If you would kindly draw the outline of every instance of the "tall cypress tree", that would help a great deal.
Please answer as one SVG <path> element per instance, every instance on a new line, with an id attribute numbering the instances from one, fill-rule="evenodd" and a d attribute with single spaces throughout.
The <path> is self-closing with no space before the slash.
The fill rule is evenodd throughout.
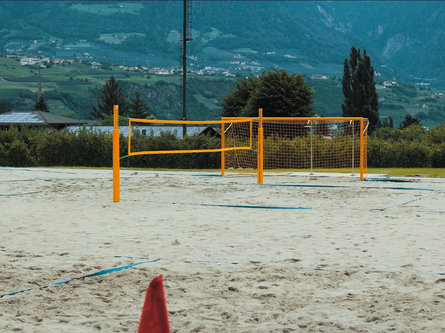
<path id="1" fill-rule="evenodd" d="M 350 71 L 348 61 L 346 58 L 344 61 L 344 73 L 342 81 L 342 88 L 344 96 L 344 102 L 342 103 L 342 107 L 343 115 L 344 117 L 352 115 L 352 80 Z"/>
<path id="2" fill-rule="evenodd" d="M 378 125 L 379 121 L 378 106 L 378 97 L 375 86 L 374 77 L 374 70 L 371 64 L 371 60 L 365 49 L 362 58 L 360 50 L 352 46 L 349 60 L 346 58 L 344 62 L 344 73 L 342 82 L 343 86 L 344 100 L 342 107 L 344 117 L 364 117 L 369 119 L 369 126 L 368 130 L 371 134 Z"/>

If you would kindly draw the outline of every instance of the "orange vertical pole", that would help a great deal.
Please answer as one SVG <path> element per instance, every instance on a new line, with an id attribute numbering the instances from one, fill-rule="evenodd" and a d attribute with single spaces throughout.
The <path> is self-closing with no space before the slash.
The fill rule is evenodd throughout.
<path id="1" fill-rule="evenodd" d="M 258 161 L 257 172 L 257 183 L 259 184 L 263 184 L 263 111 L 261 107 L 259 110 L 259 115 L 258 136 L 258 158 L 257 163 Z"/>
<path id="2" fill-rule="evenodd" d="M 114 119 L 113 138 L 113 202 L 120 202 L 120 168 L 119 145 L 119 135 L 118 112 L 118 105 L 114 105 L 113 110 Z"/>
<path id="3" fill-rule="evenodd" d="M 221 150 L 222 148 L 221 155 L 221 176 L 224 176 L 225 174 L 225 150 L 224 152 L 225 144 L 225 124 L 223 121 L 221 124 Z"/>
<path id="4" fill-rule="evenodd" d="M 363 180 L 364 180 L 364 136 L 363 138 L 364 134 L 363 132 L 364 130 L 364 120 L 362 117 L 360 120 L 360 179 Z"/>

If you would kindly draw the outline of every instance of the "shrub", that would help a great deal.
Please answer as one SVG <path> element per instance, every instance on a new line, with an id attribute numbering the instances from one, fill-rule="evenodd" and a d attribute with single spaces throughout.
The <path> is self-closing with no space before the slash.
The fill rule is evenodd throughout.
<path id="1" fill-rule="evenodd" d="M 0 165 L 17 167 L 36 166 L 69 166 L 112 167 L 112 135 L 85 128 L 75 133 L 61 132 L 50 132 L 43 130 L 12 127 L 7 130 L 0 131 Z M 420 126 L 414 125 L 401 130 L 380 127 L 368 140 L 368 154 L 367 158 L 369 167 L 445 167 L 445 125 L 439 126 L 425 133 Z M 310 168 L 310 136 L 287 138 L 279 137 L 275 134 L 265 138 L 264 167 L 275 165 L 278 160 L 283 168 L 296 168 L 295 161 L 304 163 L 297 167 Z M 163 133 L 159 136 L 145 135 L 136 132 L 132 137 L 132 151 L 155 150 L 190 150 L 220 148 L 220 138 L 203 135 L 189 136 L 181 140 L 171 133 Z M 188 154 L 170 154 L 134 156 L 129 159 L 129 167 L 195 169 L 220 167 L 220 153 L 190 153 Z M 313 140 L 313 149 L 314 161 L 321 161 L 329 159 L 330 164 L 337 163 L 349 159 L 352 143 L 350 139 L 340 137 L 322 144 L 317 140 Z M 252 161 L 251 169 L 256 167 L 256 152 L 249 150 L 237 151 L 238 160 L 247 159 Z M 126 156 L 128 139 L 121 134 L 120 143 L 120 153 L 122 157 Z M 121 166 L 127 166 L 128 158 L 121 161 Z M 227 158 L 233 157 L 233 152 L 227 152 Z M 313 167 L 328 167 L 328 165 L 318 164 Z M 248 143 L 236 142 L 237 147 Z M 269 144 L 272 139 L 276 145 Z M 252 144 L 256 148 L 256 141 Z M 294 156 L 290 160 L 289 155 Z"/>

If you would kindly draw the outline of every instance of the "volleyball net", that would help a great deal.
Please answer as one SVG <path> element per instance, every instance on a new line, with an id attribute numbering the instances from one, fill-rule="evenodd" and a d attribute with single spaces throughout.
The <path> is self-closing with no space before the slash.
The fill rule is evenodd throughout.
<path id="1" fill-rule="evenodd" d="M 251 170 L 257 174 L 257 184 L 263 184 L 264 171 L 306 171 L 311 173 L 318 172 L 349 172 L 360 175 L 360 179 L 365 180 L 367 172 L 367 136 L 368 120 L 360 117 L 348 118 L 339 117 L 323 118 L 280 118 L 262 117 L 262 109 L 259 109 L 259 117 L 238 117 L 234 118 L 224 117 L 220 120 L 198 121 L 145 119 L 128 118 L 128 156 L 149 155 L 201 153 L 221 153 L 221 175 L 224 176 L 227 169 L 236 170 Z M 150 136 L 158 136 L 164 131 L 181 139 L 187 128 L 187 135 L 199 135 L 212 131 L 220 138 L 220 147 L 192 147 L 188 146 L 183 149 L 179 146 L 169 147 L 166 139 L 166 145 L 154 147 L 145 147 L 139 143 L 137 132 Z M 118 106 L 114 106 L 113 152 L 113 201 L 118 202 L 120 198 L 120 186 L 119 127 Z"/>

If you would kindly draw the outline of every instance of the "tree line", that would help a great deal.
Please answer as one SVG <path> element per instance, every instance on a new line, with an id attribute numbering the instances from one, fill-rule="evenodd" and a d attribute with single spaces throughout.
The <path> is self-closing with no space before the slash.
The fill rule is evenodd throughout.
<path id="1" fill-rule="evenodd" d="M 6 131 L 0 131 L 0 165 L 15 167 L 50 166 L 70 166 L 111 167 L 112 159 L 112 135 L 86 128 L 82 129 L 78 132 L 50 132 L 38 129 L 12 127 Z M 372 136 L 368 138 L 368 167 L 445 167 L 445 125 L 439 125 L 427 132 L 419 124 L 413 124 L 405 128 L 397 129 L 386 127 L 377 128 Z M 210 153 L 208 154 L 174 154 L 135 156 L 121 162 L 123 167 L 199 169 L 205 168 L 216 169 L 220 168 L 220 153 Z M 216 148 L 220 147 L 220 138 L 208 135 L 198 135 L 179 138 L 171 133 L 163 133 L 159 136 L 146 135 L 136 132 L 132 137 L 132 143 L 134 151 L 147 150 L 162 150 Z M 280 147 L 286 146 L 290 150 L 294 149 L 296 153 L 301 153 L 301 147 L 308 147 L 307 136 L 292 138 L 273 138 L 274 144 L 268 145 L 267 141 L 272 137 L 265 138 L 268 151 L 266 160 L 280 157 L 283 151 Z M 124 157 L 127 153 L 127 138 L 121 135 L 120 155 Z M 323 147 L 314 146 L 314 154 L 323 154 Z M 341 149 L 336 141 L 332 139 L 331 148 Z"/>

